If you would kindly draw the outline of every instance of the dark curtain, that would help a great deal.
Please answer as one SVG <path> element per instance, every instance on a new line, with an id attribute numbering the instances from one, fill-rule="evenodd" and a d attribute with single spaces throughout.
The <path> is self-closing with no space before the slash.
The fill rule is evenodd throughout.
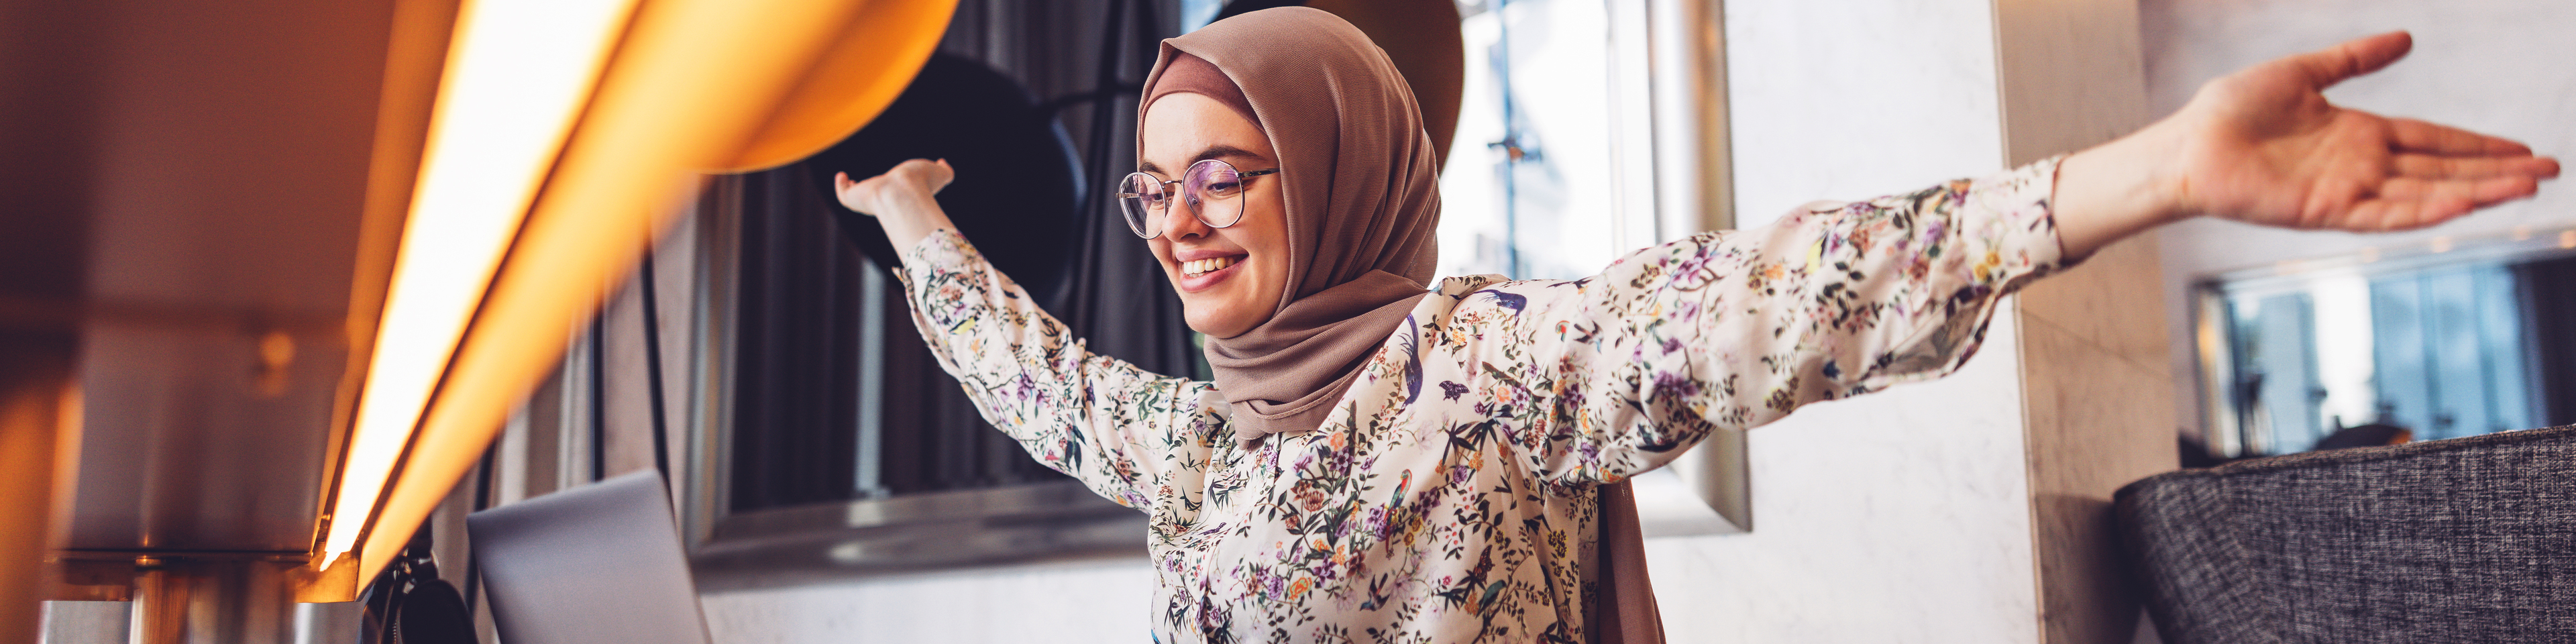
<path id="1" fill-rule="evenodd" d="M 981 419 L 954 379 L 942 372 L 915 331 L 898 284 L 887 278 L 881 307 L 866 306 L 860 272 L 885 270 L 844 236 L 828 196 L 802 164 L 715 180 L 701 212 L 732 211 L 740 224 L 731 509 L 736 512 L 860 498 L 1030 483 L 1061 478 Z M 1048 297 L 1040 303 L 1099 352 L 1166 375 L 1192 375 L 1200 362 L 1168 283 L 1143 241 L 1129 232 L 1101 186 L 1132 169 L 1135 89 L 1152 63 L 1158 41 L 1173 34 L 1176 2 L 1101 0 L 1050 2 L 963 0 L 940 50 L 990 65 L 1028 88 L 1071 136 L 1087 187 L 1070 256 L 1057 277 L 1013 276 Z M 861 417 L 871 415 L 882 425 L 877 462 L 861 463 Z M 874 397 L 861 391 L 862 364 L 879 360 L 885 377 Z M 864 336 L 873 309 L 881 335 L 873 345 Z M 872 470 L 880 486 L 863 490 L 862 469 Z"/>
<path id="2" fill-rule="evenodd" d="M 738 213 L 740 230 L 735 338 L 732 507 L 735 511 L 848 499 L 855 495 L 858 383 L 857 370 L 861 303 L 855 277 L 867 260 L 842 238 L 817 195 L 802 186 L 802 173 L 774 170 L 717 180 L 709 195 Z"/>
<path id="3" fill-rule="evenodd" d="M 962 0 L 940 50 L 979 60 L 1019 80 L 1056 112 L 1083 160 L 1088 196 L 1061 308 L 1054 311 L 1096 353 L 1113 356 L 1154 372 L 1184 376 L 1200 373 L 1201 356 L 1189 340 L 1179 302 L 1145 243 L 1130 232 L 1105 192 L 1109 182 L 1133 170 L 1137 90 L 1154 61 L 1161 39 L 1177 36 L 1177 0 L 1082 0 L 1043 2 L 1020 0 Z"/>

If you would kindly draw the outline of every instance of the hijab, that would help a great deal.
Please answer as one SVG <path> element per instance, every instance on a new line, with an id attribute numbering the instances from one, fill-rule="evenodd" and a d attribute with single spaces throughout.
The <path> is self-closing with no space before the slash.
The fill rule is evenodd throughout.
<path id="1" fill-rule="evenodd" d="M 1364 33 L 1330 13 L 1300 6 L 1248 12 L 1164 42 L 1138 111 L 1138 132 L 1153 101 L 1173 93 L 1198 93 L 1231 107 L 1265 132 L 1278 156 L 1290 246 L 1289 279 L 1272 318 L 1238 336 L 1209 339 L 1203 347 L 1219 389 L 1230 404 L 1235 439 L 1246 446 L 1270 434 L 1312 431 L 1323 423 L 1366 361 L 1395 333 L 1426 290 L 1436 259 L 1434 230 L 1438 222 L 1437 161 L 1412 93 L 1383 51 Z M 1638 515 L 1630 483 L 1598 485 L 1599 560 L 1592 565 L 1599 594 L 1584 610 L 1593 641 L 1606 644 L 1656 644 L 1663 641 L 1660 618 L 1647 577 Z"/>
<path id="2" fill-rule="evenodd" d="M 1203 347 L 1219 388 L 1232 407 L 1231 423 L 1238 441 L 1248 444 L 1272 433 L 1311 431 L 1321 425 L 1358 373 L 1360 365 L 1385 343 L 1426 291 L 1436 260 L 1435 231 L 1440 209 L 1434 153 L 1411 92 L 1385 54 L 1364 33 L 1330 13 L 1302 6 L 1250 12 L 1163 42 L 1159 60 L 1145 84 L 1147 101 L 1181 91 L 1205 94 L 1223 103 L 1238 93 L 1277 153 L 1289 241 L 1289 274 L 1277 309 L 1269 320 L 1241 334 L 1207 341 Z"/>

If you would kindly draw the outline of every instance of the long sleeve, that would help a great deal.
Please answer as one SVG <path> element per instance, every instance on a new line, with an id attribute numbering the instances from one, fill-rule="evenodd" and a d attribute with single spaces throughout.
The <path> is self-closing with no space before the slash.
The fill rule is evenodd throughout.
<path id="1" fill-rule="evenodd" d="M 1460 315 L 1519 318 L 1513 326 L 1529 330 L 1526 358 L 1487 361 L 1487 377 L 1545 414 L 1514 442 L 1540 476 L 1559 481 L 1613 482 L 1662 465 L 1716 429 L 1748 429 L 1779 419 L 1802 405 L 1875 391 L 1902 382 L 1938 377 L 1955 370 L 1976 351 L 1999 298 L 2058 267 L 2061 250 L 2048 204 L 2057 162 L 2052 159 L 1983 179 L 1955 181 L 1917 192 L 1846 204 L 1810 206 L 1766 228 L 1705 233 L 1628 255 L 1590 279 L 1530 286 L 1525 290 L 1578 289 L 1578 293 L 1524 299 L 1549 303 L 1506 315 L 1488 312 L 1508 298 L 1468 295 L 1459 302 Z"/>
<path id="2" fill-rule="evenodd" d="M 1227 437 L 1225 405 L 1212 384 L 1158 375 L 1106 356 L 1094 355 L 1060 323 L 1034 304 L 1025 291 L 990 266 L 981 254 L 953 232 L 940 229 L 910 249 L 901 273 L 916 325 L 942 367 L 960 381 L 984 418 L 1018 441 L 1041 463 L 1075 478 L 1100 495 L 1127 506 L 1159 514 L 1195 515 L 1209 454 Z"/>

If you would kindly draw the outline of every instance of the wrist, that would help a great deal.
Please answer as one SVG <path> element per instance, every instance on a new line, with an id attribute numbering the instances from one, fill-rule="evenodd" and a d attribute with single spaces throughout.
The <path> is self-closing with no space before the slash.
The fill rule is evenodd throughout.
<path id="1" fill-rule="evenodd" d="M 2127 147 L 2124 158 L 2141 169 L 2136 190 L 2148 227 L 2179 221 L 2201 214 L 2202 210 L 2191 204 L 2186 164 L 2187 128 L 2173 119 L 2165 119 L 2116 142 Z"/>
<path id="2" fill-rule="evenodd" d="M 2185 180 L 2182 128 L 2168 120 L 2152 124 L 2131 134 L 2078 153 L 2087 167 L 2083 170 L 2098 178 L 2102 194 L 2113 200 L 2101 205 L 2129 228 L 2144 229 L 2186 218 L 2196 213 L 2188 204 L 2189 188 Z"/>
<path id="3" fill-rule="evenodd" d="M 2172 124 L 2161 122 L 2121 138 L 2072 154 L 2060 163 L 2052 205 L 2065 255 L 2071 260 L 2086 257 L 2099 248 L 2145 230 L 2189 216 L 2186 185 L 2179 178 L 2180 141 Z"/>
<path id="4" fill-rule="evenodd" d="M 895 192 L 884 196 L 887 208 L 878 218 L 888 236 L 889 241 L 899 252 L 910 248 L 937 230 L 955 228 L 931 194 L 906 183 Z"/>

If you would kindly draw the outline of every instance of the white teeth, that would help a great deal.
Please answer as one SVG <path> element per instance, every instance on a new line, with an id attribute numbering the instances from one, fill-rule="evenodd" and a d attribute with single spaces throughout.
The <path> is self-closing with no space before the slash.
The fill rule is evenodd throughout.
<path id="1" fill-rule="evenodd" d="M 1238 259 L 1234 257 L 1222 257 L 1182 262 L 1181 267 L 1186 276 L 1195 276 L 1222 269 L 1237 263 Z"/>

